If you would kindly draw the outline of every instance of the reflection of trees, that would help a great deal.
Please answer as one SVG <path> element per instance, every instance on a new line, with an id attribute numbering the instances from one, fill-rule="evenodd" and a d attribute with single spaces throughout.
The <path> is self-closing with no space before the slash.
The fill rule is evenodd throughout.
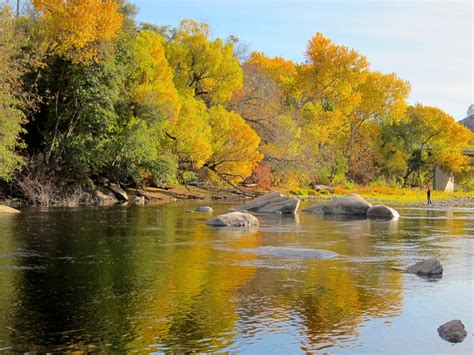
<path id="1" fill-rule="evenodd" d="M 258 269 L 255 276 L 242 291 L 244 295 L 251 294 L 250 304 L 243 303 L 239 310 L 250 323 L 265 314 L 268 324 L 277 321 L 291 321 L 284 318 L 290 314 L 294 315 L 292 322 L 299 322 L 300 331 L 305 339 L 301 345 L 303 351 L 320 349 L 352 338 L 361 324 L 371 318 L 397 315 L 401 307 L 402 295 L 402 274 L 394 269 L 390 258 L 369 259 L 380 254 L 376 247 L 375 230 L 386 238 L 395 238 L 396 227 L 388 223 L 375 225 L 368 220 L 330 220 L 321 218 L 317 220 L 318 235 L 314 247 L 320 247 L 317 243 L 331 242 L 331 250 L 345 256 L 339 260 L 299 260 L 300 267 L 295 269 L 293 264 L 299 261 L 287 261 L 289 268 L 277 269 Z M 252 305 L 262 299 L 261 307 Z M 244 327 L 244 336 L 251 336 Z M 283 309 L 289 312 L 279 312 Z"/>
<path id="2" fill-rule="evenodd" d="M 55 349 L 60 350 L 88 350 L 90 343 L 105 351 L 155 348 L 176 352 L 201 351 L 217 351 L 231 346 L 237 337 L 253 337 L 261 329 L 296 324 L 304 339 L 301 345 L 302 350 L 319 349 L 353 337 L 366 319 L 396 315 L 402 301 L 402 275 L 398 270 L 400 258 L 407 253 L 406 245 L 416 245 L 422 253 L 436 253 L 435 241 L 425 237 L 437 230 L 448 229 L 451 234 L 465 234 L 466 220 L 431 219 L 427 220 L 401 219 L 397 222 L 365 220 L 326 219 L 308 215 L 301 215 L 303 230 L 292 219 L 262 216 L 262 230 L 251 232 L 210 229 L 203 223 L 209 216 L 184 212 L 178 204 L 160 208 L 86 209 L 77 214 L 69 210 L 56 210 L 33 215 L 23 214 L 3 224 L 4 237 L 0 239 L 0 252 L 18 250 L 16 258 L 0 259 L 0 265 L 14 266 L 0 269 L 0 339 L 12 345 L 14 351 Z M 268 245 L 302 245 L 307 247 L 333 250 L 344 257 L 334 260 L 315 260 L 260 256 L 239 250 Z M 292 227 L 307 234 L 291 233 Z M 267 233 L 269 226 L 275 226 L 271 233 Z"/>
<path id="3" fill-rule="evenodd" d="M 254 258 L 251 254 L 241 254 L 237 252 L 224 253 L 213 248 L 213 233 L 205 225 L 192 220 L 203 216 L 183 213 L 180 208 L 146 209 L 86 209 L 77 215 L 68 210 L 57 210 L 37 215 L 14 225 L 14 231 L 1 241 L 15 240 L 25 253 L 18 257 L 17 264 L 23 268 L 17 272 L 16 290 L 7 281 L 1 297 L 0 313 L 14 300 L 15 308 L 8 310 L 10 320 L 0 321 L 1 329 L 10 333 L 1 339 L 8 339 L 15 350 L 21 351 L 49 349 L 62 350 L 85 350 L 91 343 L 103 350 L 143 349 L 151 344 L 160 344 L 171 349 L 187 351 L 191 349 L 221 349 L 231 341 L 237 316 L 235 291 L 252 277 L 255 267 L 239 265 Z M 229 235 L 228 243 L 230 248 L 253 247 L 258 243 L 258 234 L 248 233 L 244 235 Z M 6 250 L 16 249 L 10 245 L 2 246 Z M 2 281 L 12 275 L 1 274 Z M 32 234 L 30 229 L 35 226 L 39 229 Z M 7 298 L 8 290 L 14 292 L 13 296 Z"/>
<path id="4" fill-rule="evenodd" d="M 1 228 L 0 247 L 0 348 L 7 348 L 7 339 L 9 339 L 9 331 L 6 324 L 10 315 L 10 302 L 15 299 L 15 289 L 16 285 L 15 272 L 11 264 L 15 256 L 12 251 L 16 250 L 15 239 L 14 241 L 12 230 L 17 215 L 3 214 L 0 213 L 0 224 Z"/>
<path id="5" fill-rule="evenodd" d="M 173 252 L 165 255 L 153 287 L 154 293 L 149 316 L 142 327 L 145 338 L 134 343 L 132 347 L 141 348 L 152 337 L 160 344 L 160 348 L 174 351 L 207 350 L 219 350 L 229 345 L 235 333 L 235 324 L 238 316 L 236 312 L 237 302 L 235 292 L 253 277 L 255 267 L 242 265 L 256 257 L 250 254 L 239 253 L 236 249 L 256 246 L 259 242 L 258 233 L 235 234 L 230 232 L 228 246 L 232 251 L 224 253 L 214 249 L 212 244 L 204 242 L 174 248 Z M 197 227 L 186 239 L 192 242 L 207 241 L 209 236 L 209 229 L 201 229 Z M 223 237 L 220 231 L 211 231 Z"/>

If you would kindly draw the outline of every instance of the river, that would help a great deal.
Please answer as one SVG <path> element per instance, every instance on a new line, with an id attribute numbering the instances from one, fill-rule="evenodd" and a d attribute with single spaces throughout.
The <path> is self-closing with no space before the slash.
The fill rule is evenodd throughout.
<path id="1" fill-rule="evenodd" d="M 335 353 L 450 353 L 469 354 L 473 352 L 474 209 L 398 207 L 401 217 L 398 221 L 332 218 L 301 213 L 295 216 L 259 215 L 260 228 L 252 232 L 210 228 L 205 223 L 209 215 L 189 212 L 197 203 L 178 203 L 140 207 L 29 208 L 19 215 L 0 215 L 0 350 L 11 352 L 97 351 L 184 352 L 294 353 L 312 351 Z M 428 280 L 402 271 L 410 263 L 434 256 L 444 265 L 443 278 L 436 280 Z M 464 342 L 452 345 L 437 335 L 437 326 L 453 319 L 461 319 L 469 332 Z M 314 249 L 336 252 L 336 257 L 320 259 Z M 225 212 L 232 204 L 214 203 L 215 214 Z"/>

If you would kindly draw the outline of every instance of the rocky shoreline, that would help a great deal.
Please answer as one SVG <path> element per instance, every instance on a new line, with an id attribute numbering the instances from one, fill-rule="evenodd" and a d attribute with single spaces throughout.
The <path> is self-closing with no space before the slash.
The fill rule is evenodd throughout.
<path id="1" fill-rule="evenodd" d="M 151 187 L 142 189 L 138 189 L 130 188 L 124 189 L 116 184 L 110 184 L 110 186 L 101 186 L 94 191 L 82 192 L 82 197 L 78 199 L 65 196 L 62 202 L 52 204 L 49 206 L 62 207 L 72 207 L 93 205 L 104 206 L 108 206 L 116 204 L 138 204 L 136 205 L 166 203 L 178 201 L 244 201 L 254 197 L 260 196 L 271 191 L 262 191 L 251 188 L 242 188 L 230 190 L 216 187 L 204 186 L 180 186 L 169 188 L 155 188 Z M 461 197 L 457 196 L 452 198 L 434 199 L 433 204 L 428 206 L 432 208 L 443 207 L 461 207 L 474 208 L 474 197 Z M 364 197 L 370 202 L 374 204 L 382 204 L 402 206 L 413 206 L 428 207 L 424 202 L 402 201 L 396 198 L 392 199 L 388 198 L 378 199 L 367 197 L 362 194 L 360 195 Z M 16 207 L 33 205 L 25 200 L 0 195 L 0 204 Z M 324 203 L 338 196 L 337 194 L 322 194 L 318 196 L 297 197 L 303 202 L 307 201 Z M 288 194 L 288 192 L 281 189 L 277 189 L 282 192 Z M 127 195 L 126 199 L 123 194 Z"/>

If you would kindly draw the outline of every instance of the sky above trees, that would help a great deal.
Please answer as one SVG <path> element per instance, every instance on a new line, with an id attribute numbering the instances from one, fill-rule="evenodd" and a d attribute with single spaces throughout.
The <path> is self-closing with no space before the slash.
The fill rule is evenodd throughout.
<path id="1" fill-rule="evenodd" d="M 452 1 L 393 1 L 383 0 L 371 1 L 349 0 L 339 1 L 301 0 L 294 1 L 270 0 L 139 0 L 133 1 L 139 8 L 138 20 L 175 26 L 185 17 L 208 23 L 214 36 L 223 37 L 233 34 L 249 45 L 249 50 L 260 50 L 271 56 L 281 56 L 296 61 L 303 61 L 308 39 L 316 32 L 321 32 L 337 43 L 356 48 L 367 56 L 373 68 L 388 72 L 394 72 L 412 83 L 412 91 L 409 100 L 412 104 L 419 102 L 440 107 L 458 120 L 464 118 L 468 107 L 473 101 L 472 6 L 470 0 Z"/>

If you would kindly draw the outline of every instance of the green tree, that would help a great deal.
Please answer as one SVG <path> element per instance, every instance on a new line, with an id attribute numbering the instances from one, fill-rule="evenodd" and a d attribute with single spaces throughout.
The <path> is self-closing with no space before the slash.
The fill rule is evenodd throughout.
<path id="1" fill-rule="evenodd" d="M 22 110 L 24 102 L 22 95 L 21 81 L 22 69 L 19 59 L 19 44 L 21 41 L 15 29 L 14 20 L 10 6 L 0 6 L 0 95 L 0 179 L 6 180 L 10 180 L 12 173 L 22 165 L 23 161 L 17 150 L 23 146 L 19 137 L 22 130 L 22 125 L 25 121 L 25 116 Z"/>

